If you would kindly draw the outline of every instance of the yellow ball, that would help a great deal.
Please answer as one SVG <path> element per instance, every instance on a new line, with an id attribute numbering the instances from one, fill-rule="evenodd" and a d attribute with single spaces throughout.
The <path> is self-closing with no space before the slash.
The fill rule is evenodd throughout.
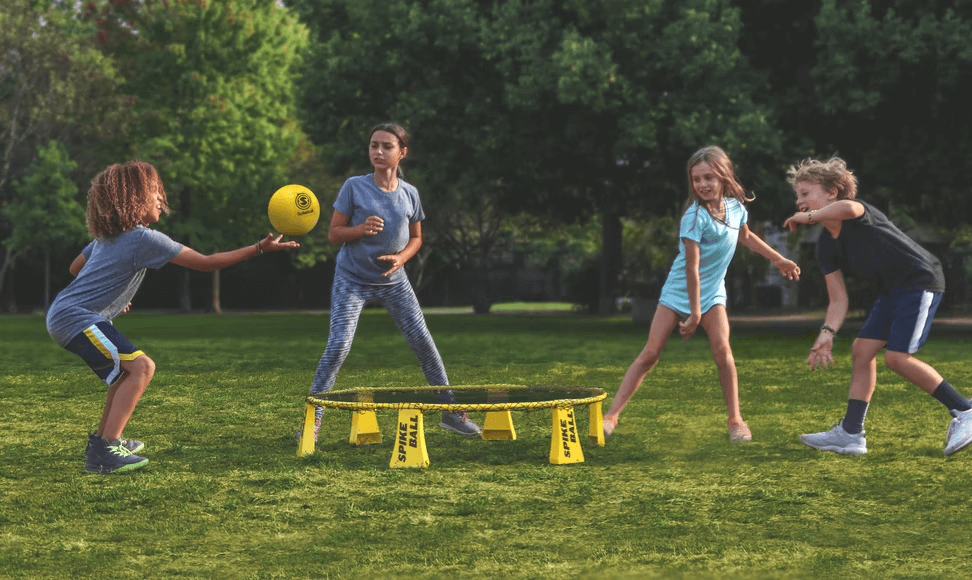
<path id="1" fill-rule="evenodd" d="M 271 224 L 279 233 L 294 236 L 306 234 L 314 228 L 320 218 L 320 205 L 315 195 L 307 188 L 301 185 L 291 184 L 282 187 L 275 192 L 269 201 L 268 214 Z"/>

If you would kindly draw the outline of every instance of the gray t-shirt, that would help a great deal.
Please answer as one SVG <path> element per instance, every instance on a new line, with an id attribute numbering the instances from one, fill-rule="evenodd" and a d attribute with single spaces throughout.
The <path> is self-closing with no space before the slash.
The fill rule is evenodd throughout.
<path id="1" fill-rule="evenodd" d="M 343 243 L 336 260 L 336 266 L 353 281 L 363 284 L 388 284 L 400 282 L 406 275 L 404 269 L 400 269 L 388 277 L 383 276 L 390 266 L 389 262 L 377 261 L 378 256 L 399 253 L 409 241 L 409 226 L 425 219 L 418 191 L 414 186 L 399 178 L 399 188 L 392 192 L 385 192 L 376 185 L 372 174 L 349 178 L 342 187 L 332 207 L 349 218 L 349 227 L 363 224 L 370 215 L 382 218 L 384 222 L 383 230 L 374 236 L 366 236 L 352 242 Z"/>
<path id="2" fill-rule="evenodd" d="M 124 310 L 138 289 L 144 277 L 146 268 L 159 269 L 182 251 L 183 245 L 174 241 L 164 234 L 141 226 L 108 238 L 95 239 L 81 251 L 87 261 L 76 278 L 58 294 L 47 313 L 47 326 L 49 334 L 60 346 L 65 346 L 78 334 L 95 323 L 110 321 Z"/>

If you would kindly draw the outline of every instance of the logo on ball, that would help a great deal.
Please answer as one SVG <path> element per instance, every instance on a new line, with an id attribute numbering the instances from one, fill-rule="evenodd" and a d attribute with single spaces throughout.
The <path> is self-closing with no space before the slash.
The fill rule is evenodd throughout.
<path id="1" fill-rule="evenodd" d="M 280 233 L 293 236 L 306 234 L 315 227 L 320 216 L 320 206 L 316 197 L 309 189 L 300 185 L 292 184 L 279 188 L 271 197 L 268 207 L 268 216 L 273 227 Z"/>

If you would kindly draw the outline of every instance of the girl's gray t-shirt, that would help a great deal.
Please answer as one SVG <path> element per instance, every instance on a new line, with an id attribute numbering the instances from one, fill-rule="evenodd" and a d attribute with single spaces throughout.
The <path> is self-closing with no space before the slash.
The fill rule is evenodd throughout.
<path id="1" fill-rule="evenodd" d="M 146 268 L 158 269 L 165 265 L 181 251 L 184 246 L 162 233 L 142 226 L 137 227 L 108 238 L 99 238 L 88 244 L 82 251 L 86 261 L 76 278 L 58 294 L 48 311 L 47 326 L 49 334 L 60 346 L 65 346 L 78 334 L 97 322 L 110 321 L 122 312 L 132 299 L 142 282 Z"/>
<path id="2" fill-rule="evenodd" d="M 387 277 L 383 275 L 390 267 L 390 263 L 376 260 L 379 256 L 399 253 L 409 241 L 409 226 L 425 219 L 418 191 L 414 186 L 399 178 L 399 188 L 392 192 L 383 191 L 374 182 L 373 174 L 351 177 L 344 183 L 332 207 L 349 218 L 348 226 L 356 226 L 364 223 L 369 216 L 379 216 L 384 222 L 383 230 L 374 236 L 366 236 L 354 241 L 344 243 L 340 249 L 336 261 L 336 267 L 345 275 L 357 283 L 374 285 L 398 283 L 407 276 L 403 268 Z"/>

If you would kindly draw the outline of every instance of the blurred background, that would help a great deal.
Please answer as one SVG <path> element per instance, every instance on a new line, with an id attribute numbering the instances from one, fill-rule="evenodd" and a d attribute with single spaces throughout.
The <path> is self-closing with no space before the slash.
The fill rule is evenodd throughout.
<path id="1" fill-rule="evenodd" d="M 697 148 L 716 143 L 729 153 L 742 184 L 757 197 L 749 207 L 751 228 L 804 268 L 800 283 L 783 282 L 765 260 L 743 249 L 736 253 L 727 281 L 733 311 L 809 310 L 825 305 L 826 293 L 813 255 L 817 231 L 781 232 L 778 225 L 796 210 L 785 169 L 802 158 L 841 156 L 860 179 L 860 195 L 943 260 L 948 286 L 941 312 L 968 313 L 972 271 L 971 110 L 966 92 L 972 81 L 972 3 L 965 0 L 506 0 L 2 0 L 0 21 L 0 313 L 41 311 L 69 281 L 68 266 L 88 241 L 84 213 L 91 177 L 109 164 L 138 158 L 157 166 L 173 211 L 154 227 L 206 254 L 250 244 L 270 230 L 266 202 L 279 186 L 299 182 L 318 194 L 324 215 L 298 251 L 263 256 L 210 275 L 169 265 L 148 275 L 132 307 L 192 311 L 328 308 L 336 247 L 326 243 L 331 204 L 345 178 L 372 171 L 366 154 L 369 129 L 378 122 L 398 121 L 412 133 L 404 178 L 419 188 L 426 213 L 424 247 L 406 268 L 424 306 L 471 306 L 479 314 L 504 301 L 561 301 L 601 316 L 652 307 L 677 250 L 678 217 L 687 197 L 686 160 Z M 849 279 L 853 308 L 865 308 L 873 297 L 865 282 Z"/>

